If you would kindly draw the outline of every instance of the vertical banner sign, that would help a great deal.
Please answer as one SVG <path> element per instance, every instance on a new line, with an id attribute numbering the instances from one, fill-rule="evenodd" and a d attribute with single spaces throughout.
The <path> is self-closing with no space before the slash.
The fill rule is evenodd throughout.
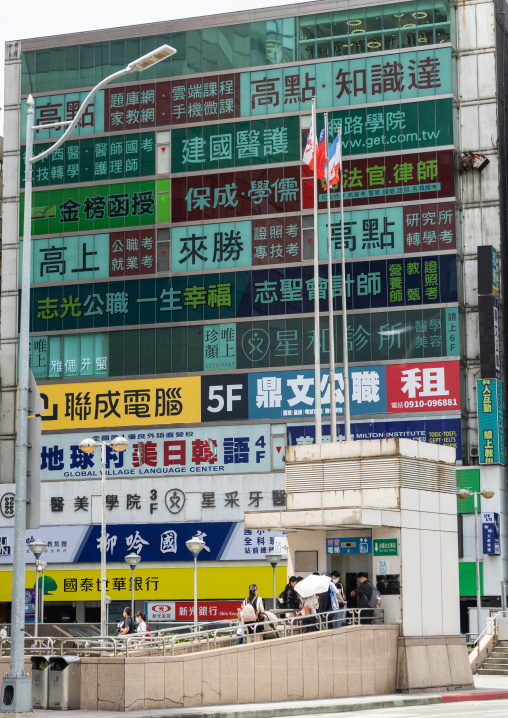
<path id="1" fill-rule="evenodd" d="M 498 513 L 482 513 L 482 528 L 483 550 L 483 554 L 492 555 L 500 555 L 500 518 Z"/>
<path id="2" fill-rule="evenodd" d="M 502 384 L 498 379 L 482 379 L 477 381 L 478 422 L 479 426 L 479 442 L 480 464 L 504 463 L 504 442 L 503 419 Z"/>

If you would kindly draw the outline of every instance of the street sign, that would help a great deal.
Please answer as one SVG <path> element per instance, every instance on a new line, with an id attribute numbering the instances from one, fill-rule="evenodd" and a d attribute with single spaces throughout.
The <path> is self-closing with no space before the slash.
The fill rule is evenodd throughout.
<path id="1" fill-rule="evenodd" d="M 374 548 L 373 553 L 374 556 L 394 556 L 398 555 L 398 539 L 394 538 L 390 538 L 386 539 L 374 539 L 373 544 Z"/>

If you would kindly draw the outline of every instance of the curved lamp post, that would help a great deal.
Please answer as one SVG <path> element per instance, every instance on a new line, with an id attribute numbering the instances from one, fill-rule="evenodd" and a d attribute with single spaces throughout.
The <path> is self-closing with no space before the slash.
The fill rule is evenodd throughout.
<path id="1" fill-rule="evenodd" d="M 46 150 L 33 157 L 34 132 L 42 127 L 34 127 L 34 100 L 31 94 L 27 100 L 27 122 L 26 143 L 22 273 L 21 282 L 21 303 L 19 315 L 18 376 L 18 400 L 15 472 L 16 496 L 15 501 L 18 509 L 15 513 L 14 530 L 11 632 L 12 633 L 9 675 L 3 678 L 2 698 L 9 696 L 9 712 L 32 712 L 32 702 L 30 678 L 24 672 L 24 633 L 25 619 L 24 610 L 27 482 L 27 464 L 29 397 L 29 341 L 31 254 L 32 190 L 32 167 L 38 161 L 51 154 L 67 140 L 77 125 L 93 97 L 106 85 L 116 79 L 133 72 L 140 72 L 174 54 L 176 50 L 168 45 L 163 45 L 131 62 L 123 69 L 108 76 L 90 91 L 72 120 L 45 124 L 44 129 L 68 127 L 62 136 Z M 7 703 L 0 699 L 0 711 L 4 711 Z M 101 609 L 105 606 L 101 595 Z"/>
<path id="2" fill-rule="evenodd" d="M 476 587 L 477 609 L 477 635 L 479 638 L 481 631 L 481 623 L 480 619 L 481 609 L 481 594 L 480 577 L 479 562 L 480 562 L 478 541 L 479 543 L 478 514 L 478 496 L 481 496 L 485 499 L 491 499 L 496 493 L 492 490 L 487 488 L 477 492 L 464 488 L 457 491 L 457 497 L 463 500 L 473 496 L 474 505 L 475 529 L 475 550 L 476 572 Z"/>
<path id="3" fill-rule="evenodd" d="M 197 558 L 200 552 L 202 551 L 206 544 L 200 537 L 194 537 L 189 540 L 186 543 L 187 548 L 192 554 L 194 558 L 194 632 L 197 633 L 198 629 L 198 624 L 197 591 Z"/>
<path id="4" fill-rule="evenodd" d="M 38 584 L 39 572 L 41 569 L 41 565 L 40 557 L 47 547 L 47 544 L 43 541 L 39 539 L 34 539 L 28 546 L 34 555 L 35 559 L 35 572 L 36 576 L 35 585 L 35 601 L 34 624 L 34 638 L 38 638 L 38 622 L 39 600 L 39 588 Z"/>

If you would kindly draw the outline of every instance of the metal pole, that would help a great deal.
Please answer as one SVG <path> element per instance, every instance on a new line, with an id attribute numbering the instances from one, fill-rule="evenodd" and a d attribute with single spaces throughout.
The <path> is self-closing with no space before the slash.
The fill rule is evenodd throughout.
<path id="1" fill-rule="evenodd" d="M 347 289 L 346 278 L 345 255 L 344 220 L 343 176 L 344 178 L 342 152 L 342 126 L 339 124 L 338 140 L 341 153 L 340 180 L 340 201 L 341 223 L 341 260 L 342 294 L 342 323 L 343 345 L 344 404 L 344 418 L 345 438 L 346 442 L 351 440 L 350 417 L 350 407 L 349 384 L 347 320 Z"/>
<path id="2" fill-rule="evenodd" d="M 273 572 L 273 609 L 274 611 L 277 607 L 276 602 L 276 573 L 275 575 L 276 564 L 272 564 Z"/>
<path id="3" fill-rule="evenodd" d="M 44 588 L 45 574 L 45 570 L 43 566 L 42 569 L 42 581 L 41 600 L 40 621 L 41 624 L 45 623 L 44 622 Z"/>
<path id="4" fill-rule="evenodd" d="M 196 634 L 198 630 L 197 611 L 198 613 L 197 604 L 197 555 L 194 555 L 194 630 Z"/>
<path id="5" fill-rule="evenodd" d="M 134 582 L 134 578 L 135 564 L 132 564 L 131 567 L 132 572 L 131 583 L 131 620 L 134 621 L 134 605 L 135 601 L 134 596 L 134 589 L 135 585 Z"/>
<path id="6" fill-rule="evenodd" d="M 101 636 L 106 636 L 106 593 L 107 587 L 106 560 L 106 521 L 105 502 L 106 480 L 106 445 L 103 441 L 101 445 L 101 465 L 102 469 L 101 476 L 101 487 L 102 491 L 101 502 Z"/>
<path id="7" fill-rule="evenodd" d="M 38 575 L 39 559 L 35 558 L 35 574 L 36 578 L 35 583 L 35 599 L 34 622 L 34 638 L 36 639 L 38 636 L 38 622 L 39 600 Z"/>
<path id="8" fill-rule="evenodd" d="M 335 383 L 335 350 L 334 327 L 333 289 L 332 274 L 332 253 L 331 230 L 331 204 L 329 180 L 329 163 L 328 130 L 328 113 L 324 113 L 325 131 L 326 182 L 327 184 L 327 220 L 328 234 L 327 238 L 328 254 L 328 303 L 329 325 L 329 362 L 330 410 L 330 442 L 337 442 L 337 431 Z"/>
<path id="9" fill-rule="evenodd" d="M 319 308 L 320 304 L 319 295 L 319 268 L 318 264 L 319 256 L 318 227 L 318 199 L 317 176 L 317 147 L 319 136 L 317 130 L 316 103 L 316 97 L 312 97 L 312 126 L 314 135 L 313 142 L 314 182 L 314 291 L 314 337 L 315 349 L 314 353 L 315 375 L 315 444 L 322 444 L 321 399 L 321 382 L 320 359 L 320 321 Z"/>
<path id="10" fill-rule="evenodd" d="M 33 154 L 34 101 L 31 94 L 27 100 L 26 156 L 25 161 L 25 190 L 21 295 L 18 361 L 18 400 L 16 454 L 15 465 L 15 505 L 13 555 L 10 672 L 11 677 L 22 677 L 26 675 L 24 670 L 25 586 L 26 516 L 27 484 L 28 395 L 29 383 L 29 326 L 30 304 L 32 184 L 32 165 L 30 161 Z M 32 710 L 31 691 L 28 687 L 28 695 L 24 699 L 27 705 L 26 710 Z"/>
<path id="11" fill-rule="evenodd" d="M 475 523 L 475 541 L 476 573 L 476 587 L 477 609 L 477 636 L 479 636 L 481 632 L 480 627 L 481 623 L 480 619 L 481 609 L 481 597 L 480 574 L 480 567 L 479 548 L 478 543 L 479 539 L 478 522 L 478 507 L 477 503 L 478 499 L 478 492 L 474 492 L 474 501 Z"/>

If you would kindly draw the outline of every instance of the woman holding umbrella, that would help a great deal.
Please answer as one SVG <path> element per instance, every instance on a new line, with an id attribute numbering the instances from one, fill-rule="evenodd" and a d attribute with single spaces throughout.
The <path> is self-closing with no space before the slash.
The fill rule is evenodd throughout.
<path id="1" fill-rule="evenodd" d="M 317 621 L 315 617 L 317 610 L 318 602 L 317 594 L 321 593 L 328 590 L 331 581 L 330 577 L 325 576 L 321 576 L 316 571 L 300 582 L 296 584 L 295 589 L 302 599 L 306 618 L 302 619 L 302 623 L 305 627 L 303 633 L 317 631 Z"/>

